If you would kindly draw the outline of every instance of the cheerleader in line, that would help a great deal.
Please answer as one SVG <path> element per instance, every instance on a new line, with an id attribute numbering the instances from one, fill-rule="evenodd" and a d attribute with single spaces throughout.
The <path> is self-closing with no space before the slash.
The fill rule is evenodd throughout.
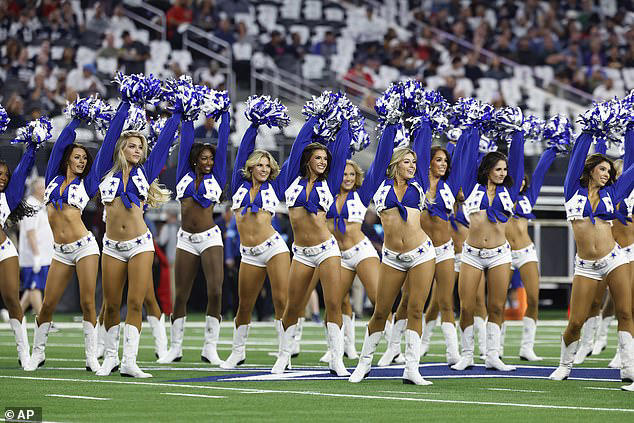
<path id="1" fill-rule="evenodd" d="M 9 313 L 10 319 L 10 324 L 15 336 L 18 355 L 18 362 L 21 367 L 26 367 L 30 359 L 29 343 L 26 328 L 26 320 L 19 302 L 19 266 L 17 250 L 4 231 L 5 223 L 14 224 L 23 218 L 34 214 L 34 210 L 29 207 L 22 199 L 26 185 L 26 180 L 35 162 L 35 156 L 38 145 L 33 141 L 27 143 L 27 147 L 19 163 L 12 174 L 8 165 L 4 160 L 0 160 L 0 272 L 3 276 L 0 281 L 0 293 Z M 0 106 L 0 120 L 4 111 Z"/>
<path id="2" fill-rule="evenodd" d="M 318 268 L 325 298 L 328 336 L 332 351 L 330 370 L 339 376 L 350 375 L 343 363 L 343 341 L 341 307 L 343 296 L 340 287 L 340 277 L 341 255 L 337 242 L 328 229 L 326 214 L 334 201 L 332 192 L 337 192 L 340 186 L 350 142 L 350 137 L 348 120 L 344 119 L 334 141 L 333 154 L 322 143 L 309 143 L 313 137 L 314 126 L 318 123 L 318 116 L 311 116 L 304 125 L 293 144 L 288 161 L 288 169 L 285 195 L 294 236 L 293 250 L 294 254 L 289 275 L 289 287 L 287 303 L 282 322 L 284 330 L 278 359 L 272 369 L 272 373 L 281 373 L 290 366 L 291 350 L 299 316 L 304 312 L 304 301 L 314 271 Z"/>
<path id="3" fill-rule="evenodd" d="M 221 303 L 224 262 L 224 255 L 222 235 L 213 218 L 213 208 L 219 201 L 226 182 L 226 161 L 230 124 L 229 105 L 228 98 L 218 113 L 221 117 L 218 135 L 218 145 L 194 143 L 194 131 L 193 122 L 195 116 L 184 115 L 178 156 L 176 198 L 181 202 L 181 226 L 177 235 L 175 267 L 175 283 L 176 291 L 171 330 L 171 345 L 167 354 L 159 358 L 158 363 L 168 363 L 181 360 L 187 304 L 195 278 L 201 265 L 205 277 L 207 289 L 207 304 L 205 321 L 204 342 L 201 354 L 201 361 L 220 366 L 222 362 L 217 353 L 221 316 Z"/>
<path id="4" fill-rule="evenodd" d="M 246 361 L 246 343 L 250 325 L 252 312 L 267 274 L 270 280 L 278 344 L 278 354 L 282 332 L 282 321 L 288 290 L 288 278 L 290 267 L 290 254 L 284 239 L 273 227 L 272 220 L 284 192 L 289 163 L 285 162 L 280 170 L 279 165 L 269 152 L 255 149 L 255 142 L 259 126 L 265 124 L 272 126 L 281 126 L 288 123 L 285 107 L 275 101 L 271 102 L 268 97 L 252 97 L 247 100 L 246 116 L 252 123 L 244 135 L 238 150 L 232 174 L 231 189 L 235 216 L 241 243 L 240 247 L 241 257 L 238 279 L 239 304 L 234 323 L 232 350 L 229 356 L 219 367 L 226 369 L 232 369 Z M 279 117 L 269 116 L 268 120 L 260 117 L 259 111 L 270 107 L 271 111 L 279 112 Z"/>
<path id="5" fill-rule="evenodd" d="M 628 259 L 613 237 L 611 223 L 615 216 L 614 204 L 618 204 L 628 196 L 634 187 L 634 166 L 629 166 L 615 183 L 616 172 L 610 159 L 601 154 L 594 154 L 586 158 L 594 137 L 592 121 L 587 123 L 583 133 L 577 138 L 572 151 L 564 185 L 565 204 L 567 219 L 571 222 L 577 249 L 570 305 L 570 315 L 568 325 L 562 336 L 560 361 L 559 366 L 549 377 L 554 380 L 568 379 L 579 342 L 581 328 L 587 317 L 599 283 L 605 279 L 615 303 L 616 314 L 618 321 L 618 346 L 622 360 L 621 379 L 631 379 L 634 375 L 634 345 L 631 337 L 634 327 L 632 320 L 632 287 L 627 265 Z M 630 133 L 625 140 L 625 150 L 632 148 L 633 138 Z M 608 126 L 610 122 L 601 122 L 601 127 Z M 600 103 L 599 108 L 606 107 Z"/>
<path id="6" fill-rule="evenodd" d="M 470 222 L 469 232 L 463 248 L 459 281 L 459 290 L 461 305 L 460 323 L 463 333 L 461 359 L 451 369 L 462 370 L 473 366 L 474 346 L 473 326 L 476 307 L 476 295 L 483 272 L 487 270 L 486 279 L 488 288 L 487 311 L 488 316 L 487 331 L 487 352 L 485 367 L 503 371 L 515 370 L 515 367 L 504 364 L 500 359 L 501 327 L 503 320 L 503 310 L 510 278 L 511 250 L 505 236 L 506 223 L 513 212 L 513 206 L 522 182 L 523 168 L 519 162 L 524 149 L 524 136 L 521 130 L 513 131 L 509 159 L 503 154 L 497 151 L 486 154 L 476 170 L 477 151 L 480 140 L 480 129 L 474 126 L 461 135 L 469 138 L 463 152 L 464 172 L 462 186 L 465 193 L 469 192 L 464 207 L 465 216 Z"/>
<path id="7" fill-rule="evenodd" d="M 407 328 L 405 332 L 406 345 L 403 383 L 421 385 L 431 385 L 420 375 L 418 366 L 420 354 L 423 309 L 431 287 L 435 266 L 435 251 L 431 240 L 420 225 L 421 214 L 426 202 L 425 198 L 424 186 L 428 170 L 422 166 L 417 166 L 417 159 L 421 163 L 429 163 L 431 143 L 431 130 L 429 122 L 422 121 L 414 133 L 413 150 L 409 148 L 399 148 L 392 151 L 397 128 L 395 124 L 387 125 L 383 132 L 379 148 L 389 148 L 386 153 L 381 155 L 373 170 L 372 180 L 375 191 L 374 200 L 385 234 L 380 275 L 380 283 L 377 294 L 377 301 L 373 315 L 367 326 L 360 359 L 349 381 L 355 383 L 362 381 L 370 371 L 373 355 L 384 330 L 387 317 L 401 288 L 405 288 L 409 293 L 407 308 Z"/>

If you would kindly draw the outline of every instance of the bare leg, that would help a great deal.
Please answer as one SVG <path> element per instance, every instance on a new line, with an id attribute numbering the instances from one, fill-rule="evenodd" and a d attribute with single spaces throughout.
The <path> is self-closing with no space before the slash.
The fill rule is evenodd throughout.
<path id="1" fill-rule="evenodd" d="M 284 329 L 296 324 L 299 317 L 303 315 L 309 292 L 308 292 L 315 269 L 292 259 L 289 276 L 289 282 L 288 299 L 282 321 Z"/>
<path id="2" fill-rule="evenodd" d="M 57 261 L 53 260 L 50 267 L 45 288 L 45 292 L 43 304 L 37 319 L 39 325 L 52 321 L 53 313 L 61 298 L 75 270 L 74 266 L 70 266 Z M 93 288 L 93 299 L 94 297 L 94 286 Z M 95 257 L 98 261 L 98 256 L 94 256 Z"/>
<path id="3" fill-rule="evenodd" d="M 539 272 L 537 262 L 528 262 L 519 269 L 521 278 L 527 294 L 527 308 L 525 313 L 525 317 L 529 317 L 536 321 L 538 316 L 539 288 Z"/>
<path id="4" fill-rule="evenodd" d="M 187 303 L 191 294 L 192 287 L 200 265 L 200 257 L 179 248 L 176 249 L 175 264 L 175 299 L 172 320 L 184 317 L 187 312 Z"/>
<path id="5" fill-rule="evenodd" d="M 581 329 L 588 315 L 594 298 L 597 286 L 597 281 L 583 276 L 575 275 L 573 278 L 572 290 L 570 304 L 570 313 L 569 322 L 563 334 L 563 339 L 566 346 L 575 341 L 579 340 Z"/>
<path id="6" fill-rule="evenodd" d="M 104 301 L 106 305 L 105 310 L 105 316 L 104 320 L 106 330 L 120 323 L 120 310 L 123 288 L 125 284 L 128 268 L 128 263 L 119 260 L 103 253 L 102 258 L 102 282 Z"/>
<path id="7" fill-rule="evenodd" d="M 288 277 L 290 269 L 290 253 L 281 253 L 271 258 L 267 264 L 267 271 L 271 286 L 272 297 L 274 308 L 274 315 L 276 320 L 281 320 L 286 306 L 287 300 L 289 281 Z"/>
<path id="8" fill-rule="evenodd" d="M 462 263 L 459 278 L 459 293 L 461 306 L 460 325 L 463 330 L 473 325 L 473 320 L 477 307 L 476 308 L 477 303 L 476 299 L 479 285 L 481 281 L 482 271 L 466 263 Z"/>
<path id="9" fill-rule="evenodd" d="M 453 306 L 454 276 L 454 263 L 453 258 L 449 260 L 445 260 L 437 264 L 435 268 L 437 299 L 438 306 L 441 314 L 441 318 L 442 322 L 455 323 Z"/>
<path id="10" fill-rule="evenodd" d="M 379 279 L 381 282 L 378 287 L 377 296 L 377 301 L 373 315 L 368 324 L 368 334 L 370 335 L 376 332 L 383 331 L 385 327 L 386 320 L 391 311 L 393 305 L 397 295 L 404 283 L 407 274 L 384 264 L 381 263 Z"/>
<path id="11" fill-rule="evenodd" d="M 22 323 L 23 313 L 19 299 L 19 289 L 20 285 L 19 276 L 19 264 L 18 257 L 10 257 L 0 262 L 0 274 L 3 276 L 0 279 L 0 291 L 4 303 L 8 310 L 10 318 L 15 319 Z"/>
<path id="12" fill-rule="evenodd" d="M 364 286 L 367 295 L 374 306 L 376 303 L 376 298 L 379 282 L 380 262 L 376 257 L 371 257 L 360 262 L 357 267 L 357 274 L 359 278 Z"/>
<path id="13" fill-rule="evenodd" d="M 222 288 L 224 277 L 224 252 L 223 247 L 217 247 L 207 248 L 201 255 L 201 259 L 203 270 L 207 284 L 207 289 L 208 301 L 206 311 L 206 315 L 221 319 L 222 292 Z"/>
<path id="14" fill-rule="evenodd" d="M 239 271 L 238 282 L 239 303 L 235 321 L 235 328 L 251 323 L 251 314 L 263 285 L 266 274 L 266 268 L 251 265 L 247 263 L 241 262 Z"/>
<path id="15" fill-rule="evenodd" d="M 487 277 L 488 294 L 487 297 L 487 309 L 489 322 L 496 323 L 501 327 L 504 320 L 504 307 L 510 279 L 510 264 L 506 264 L 497 266 L 488 270 Z"/>
<path id="16" fill-rule="evenodd" d="M 429 260 L 414 267 L 409 270 L 407 279 L 409 295 L 407 310 L 407 329 L 413 330 L 420 336 L 422 333 L 422 324 L 423 308 L 429 294 L 431 288 L 433 277 L 435 264 L 435 260 Z"/>
<path id="17" fill-rule="evenodd" d="M 139 333 L 141 332 L 142 316 L 142 308 L 145 296 L 147 295 L 148 285 L 152 279 L 152 265 L 154 257 L 154 252 L 150 251 L 137 254 L 128 263 L 128 286 L 127 309 L 126 324 L 131 325 L 136 327 Z"/>

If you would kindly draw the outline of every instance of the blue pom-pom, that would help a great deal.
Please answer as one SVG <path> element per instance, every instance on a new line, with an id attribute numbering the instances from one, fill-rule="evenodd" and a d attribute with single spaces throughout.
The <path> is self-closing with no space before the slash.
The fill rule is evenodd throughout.
<path id="1" fill-rule="evenodd" d="M 483 153 L 487 153 L 497 151 L 498 147 L 497 143 L 495 142 L 494 138 L 488 136 L 484 134 L 481 134 L 480 139 L 479 148 L 479 152 Z"/>
<path id="2" fill-rule="evenodd" d="M 266 125 L 270 128 L 275 127 L 281 128 L 287 126 L 290 122 L 287 108 L 276 99 L 272 100 L 269 96 L 250 96 L 246 101 L 246 106 L 245 115 L 247 119 L 257 126 L 262 125 Z"/>
<path id="3" fill-rule="evenodd" d="M 127 118 L 124 125 L 124 130 L 132 130 L 141 132 L 144 131 L 147 125 L 147 119 L 146 112 L 144 108 L 136 105 L 137 104 L 132 104 L 129 110 Z"/>
<path id="4" fill-rule="evenodd" d="M 396 123 L 396 131 L 394 141 L 394 149 L 402 147 L 407 147 L 410 143 L 410 133 L 406 126 L 402 122 Z M 379 122 L 377 125 L 375 130 L 379 139 L 384 131 L 387 124 L 386 122 Z"/>
<path id="5" fill-rule="evenodd" d="M 453 126 L 462 127 L 477 127 L 481 133 L 486 133 L 494 128 L 494 121 L 493 116 L 495 109 L 491 105 L 484 103 L 479 100 L 471 98 L 459 98 L 452 108 L 452 122 Z"/>
<path id="6" fill-rule="evenodd" d="M 545 123 L 543 120 L 533 115 L 528 115 L 530 116 L 525 117 L 524 121 L 522 125 L 522 129 L 525 135 L 525 140 L 532 142 L 536 142 L 541 139 Z"/>
<path id="7" fill-rule="evenodd" d="M 44 142 L 52 137 L 52 124 L 48 118 L 44 117 L 40 117 L 39 119 L 31 121 L 24 127 L 18 129 L 16 137 L 11 143 L 18 143 L 35 144 L 37 148 Z"/>
<path id="8" fill-rule="evenodd" d="M 460 137 L 461 136 L 463 131 L 461 128 L 457 127 L 452 127 L 446 131 L 446 135 L 449 140 L 451 141 L 455 141 L 457 142 Z"/>
<path id="9" fill-rule="evenodd" d="M 494 111 L 493 118 L 495 124 L 495 128 L 494 130 L 498 136 L 505 138 L 517 131 L 523 130 L 523 123 L 524 119 L 522 111 L 519 107 L 512 107 L 508 106 Z"/>
<path id="10" fill-rule="evenodd" d="M 393 124 L 402 120 L 404 113 L 402 86 L 397 84 L 392 84 L 376 99 L 375 108 L 381 122 L 385 122 L 389 124 Z"/>
<path id="11" fill-rule="evenodd" d="M 5 109 L 0 105 L 0 133 L 1 133 L 5 132 L 7 128 L 10 121 L 10 119 Z"/>
<path id="12" fill-rule="evenodd" d="M 115 114 L 115 110 L 112 106 L 95 96 L 91 96 L 86 98 L 78 98 L 74 103 L 68 103 L 64 110 L 64 114 L 71 119 L 79 119 L 88 123 L 89 125 L 94 123 L 95 129 L 100 132 L 105 132 L 110 122 L 113 118 Z"/>
<path id="13" fill-rule="evenodd" d="M 570 150 L 572 139 L 572 127 L 568 118 L 563 115 L 555 115 L 545 123 L 542 134 L 544 139 L 549 147 L 555 147 L 559 153 L 560 152 L 564 153 Z"/>
<path id="14" fill-rule="evenodd" d="M 351 114 L 350 105 L 348 100 L 342 93 L 334 93 L 330 91 L 325 91 L 318 97 L 313 96 L 304 106 L 302 112 L 307 118 L 314 117 L 318 117 L 318 121 L 314 128 L 315 138 L 320 142 L 327 144 L 334 140 L 344 117 L 344 112 Z"/>
<path id="15" fill-rule="evenodd" d="M 212 117 L 217 120 L 222 114 L 229 110 L 231 103 L 227 91 L 217 91 L 204 87 L 201 91 L 201 111 L 208 117 Z"/>
<path id="16" fill-rule="evenodd" d="M 582 130 L 590 132 L 598 139 L 602 139 L 617 144 L 621 143 L 623 139 L 624 126 L 625 120 L 625 110 L 621 101 L 614 100 L 598 103 L 594 103 L 592 108 L 580 115 L 578 121 L 582 126 Z"/>
<path id="17" fill-rule="evenodd" d="M 132 103 L 143 105 L 148 103 L 153 104 L 160 101 L 163 93 L 162 82 L 152 74 L 148 76 L 140 74 L 125 75 L 118 71 L 113 82 L 117 83 L 123 100 Z"/>
<path id="18" fill-rule="evenodd" d="M 634 126 L 634 89 L 632 89 L 628 95 L 622 99 L 621 104 L 623 122 L 626 130 L 631 130 Z"/>
<path id="19" fill-rule="evenodd" d="M 162 131 L 168 119 L 167 117 L 162 117 L 155 119 L 151 119 L 149 127 L 149 135 L 147 140 L 148 142 L 148 149 L 151 150 L 155 146 Z M 174 142 L 179 138 L 178 129 L 174 134 L 174 138 L 171 143 L 172 147 L 170 149 L 174 148 L 176 144 Z"/>
<path id="20" fill-rule="evenodd" d="M 202 89 L 194 85 L 190 76 L 184 75 L 177 79 L 173 78 L 166 81 L 163 88 L 163 99 L 169 103 L 169 110 L 173 113 L 180 113 L 188 120 L 196 120 L 201 111 Z"/>

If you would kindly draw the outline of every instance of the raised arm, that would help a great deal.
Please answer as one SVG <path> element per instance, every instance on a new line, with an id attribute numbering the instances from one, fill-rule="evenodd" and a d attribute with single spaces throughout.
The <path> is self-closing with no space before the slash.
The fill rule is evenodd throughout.
<path id="1" fill-rule="evenodd" d="M 530 185 L 527 190 L 527 196 L 532 206 L 534 206 L 544 181 L 545 175 L 552 164 L 556 156 L 556 147 L 552 147 L 545 150 L 540 158 L 532 175 Z"/>
<path id="2" fill-rule="evenodd" d="M 626 169 L 630 167 L 634 161 L 634 124 L 631 124 L 627 130 L 625 134 L 624 143 L 625 152 L 623 162 L 623 168 Z"/>
<path id="3" fill-rule="evenodd" d="M 394 148 L 394 141 L 397 131 L 397 124 L 385 126 L 377 147 L 374 160 L 368 170 L 360 188 L 357 191 L 364 205 L 368 206 L 379 185 L 385 177 L 386 173 Z"/>
<path id="4" fill-rule="evenodd" d="M 461 169 L 458 174 L 463 192 L 466 198 L 470 193 L 477 182 L 478 155 L 480 136 L 478 128 L 471 128 L 463 131 L 460 138 L 465 138 L 464 142 L 465 142 L 463 149 L 459 153 L 460 157 Z"/>
<path id="5" fill-rule="evenodd" d="M 304 148 L 312 142 L 313 129 L 318 120 L 318 117 L 313 116 L 305 123 L 296 138 L 291 148 L 291 151 L 288 160 L 288 167 L 285 184 L 284 188 L 288 187 L 300 173 L 300 161 Z"/>
<path id="6" fill-rule="evenodd" d="M 130 103 L 123 101 L 119 105 L 116 113 L 107 130 L 104 140 L 95 160 L 95 164 L 96 178 L 100 180 L 108 173 L 113 166 L 113 156 L 116 144 L 120 136 L 127 118 L 130 106 Z"/>
<path id="7" fill-rule="evenodd" d="M 220 186 L 223 190 L 226 183 L 227 176 L 226 172 L 227 164 L 227 152 L 230 129 L 230 113 L 227 111 L 222 114 L 221 121 L 218 132 L 218 142 L 214 158 L 214 165 L 212 171 L 213 174 Z"/>
<path id="8" fill-rule="evenodd" d="M 193 121 L 189 120 L 183 120 L 181 126 L 181 132 L 178 156 L 176 180 L 177 183 L 188 173 L 192 170 L 189 163 L 189 155 L 194 142 L 194 130 Z"/>
<path id="9" fill-rule="evenodd" d="M 422 121 L 421 126 L 415 132 L 412 148 L 416 154 L 417 158 L 417 163 L 415 177 L 422 185 L 426 192 L 429 188 L 429 170 L 431 158 L 431 147 L 432 135 L 431 128 L 428 122 Z"/>
<path id="10" fill-rule="evenodd" d="M 448 143 L 447 150 L 451 156 L 451 170 L 446 182 L 449 186 L 454 196 L 457 196 L 461 186 L 462 158 L 462 152 L 466 146 L 468 138 L 466 137 L 460 137 L 456 143 Z"/>
<path id="11" fill-rule="evenodd" d="M 632 158 L 634 147 L 634 129 L 629 129 L 626 133 L 624 143 L 625 141 L 625 154 L 623 172 L 617 180 L 615 184 L 615 199 L 613 199 L 615 204 L 628 197 L 631 192 L 634 188 L 634 164 Z"/>
<path id="12" fill-rule="evenodd" d="M 588 152 L 593 140 L 593 134 L 589 132 L 582 132 L 575 142 L 570 155 L 569 163 L 564 183 L 564 192 L 565 200 L 568 201 L 580 187 L 580 179 Z"/>
<path id="13" fill-rule="evenodd" d="M 509 150 L 508 167 L 508 173 L 513 179 L 513 185 L 510 191 L 511 200 L 515 201 L 519 193 L 524 176 L 524 149 L 525 139 L 523 131 L 519 130 L 514 132 Z"/>
<path id="14" fill-rule="evenodd" d="M 232 171 L 231 190 L 232 196 L 237 191 L 243 180 L 242 169 L 243 169 L 248 158 L 255 149 L 255 140 L 257 135 L 258 127 L 252 124 L 246 131 L 243 137 L 237 152 L 236 159 Z"/>
<path id="15" fill-rule="evenodd" d="M 157 141 L 143 166 L 146 174 L 147 182 L 150 184 L 156 179 L 165 165 L 169 154 L 169 150 L 172 144 L 181 119 L 181 113 L 174 113 L 167 121 L 158 137 Z"/>
<path id="16" fill-rule="evenodd" d="M 45 185 L 47 186 L 58 174 L 60 163 L 63 157 L 64 152 L 67 146 L 71 145 L 74 141 L 76 137 L 75 131 L 81 121 L 78 119 L 73 119 L 62 131 L 53 146 L 52 151 L 47 164 L 47 168 L 45 174 Z"/>
<path id="17" fill-rule="evenodd" d="M 5 190 L 6 199 L 10 210 L 14 210 L 18 205 L 22 199 L 24 194 L 26 185 L 25 182 L 27 177 L 30 173 L 35 162 L 36 145 L 32 143 L 29 143 L 19 163 L 12 174 L 8 184 Z"/>
<path id="18" fill-rule="evenodd" d="M 597 153 L 605 155 L 607 154 L 607 144 L 605 140 L 603 139 L 597 139 L 596 143 L 595 144 L 595 153 Z"/>
<path id="19" fill-rule="evenodd" d="M 339 192 L 345 170 L 347 159 L 347 152 L 349 152 L 351 137 L 348 119 L 344 119 L 335 140 L 332 153 L 332 164 L 330 167 L 328 178 L 328 184 L 331 192 L 334 196 Z"/>

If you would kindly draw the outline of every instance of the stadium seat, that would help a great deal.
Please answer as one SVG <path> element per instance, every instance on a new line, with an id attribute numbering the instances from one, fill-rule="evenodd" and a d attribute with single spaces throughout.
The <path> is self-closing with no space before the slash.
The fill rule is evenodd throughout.
<path id="1" fill-rule="evenodd" d="M 257 5 L 257 22 L 269 32 L 273 31 L 274 28 L 277 24 L 277 17 L 278 9 L 275 5 L 269 2 L 262 4 Z"/>
<path id="2" fill-rule="evenodd" d="M 107 75 L 114 75 L 118 68 L 118 58 L 111 58 L 97 57 L 96 60 L 96 67 L 98 72 Z M 151 72 L 148 68 L 149 60 L 146 64 L 146 71 Z"/>
<path id="3" fill-rule="evenodd" d="M 303 14 L 305 19 L 311 21 L 320 21 L 322 18 L 322 2 L 319 0 L 305 0 L 304 3 Z"/>
<path id="4" fill-rule="evenodd" d="M 302 44 L 306 44 L 309 41 L 310 37 L 310 29 L 305 25 L 291 25 L 288 30 L 289 34 L 296 32 L 299 34 L 301 41 Z"/>
<path id="5" fill-rule="evenodd" d="M 301 1 L 297 0 L 284 0 L 282 5 L 280 9 L 280 14 L 282 19 L 294 21 L 298 21 L 300 19 L 301 9 Z"/>
<path id="6" fill-rule="evenodd" d="M 180 67 L 184 70 L 188 69 L 192 62 L 192 58 L 191 53 L 187 50 L 173 50 L 171 53 L 171 57 L 172 61 L 175 61 L 179 63 Z"/>
<path id="7" fill-rule="evenodd" d="M 485 102 L 491 102 L 496 94 L 499 94 L 500 88 L 499 81 L 495 79 L 491 78 L 481 78 L 477 80 L 478 87 L 475 91 L 477 98 Z"/>
<path id="8" fill-rule="evenodd" d="M 438 76 L 429 76 L 431 77 L 427 77 L 425 81 L 427 88 L 434 90 L 438 89 L 440 86 L 444 85 L 445 81 L 444 77 Z"/>
<path id="9" fill-rule="evenodd" d="M 94 64 L 96 59 L 96 51 L 83 46 L 80 46 L 77 50 L 76 56 L 76 60 L 78 67 L 82 67 L 86 64 Z"/>
<path id="10" fill-rule="evenodd" d="M 463 96 L 470 97 L 472 96 L 474 89 L 474 88 L 473 84 L 471 80 L 467 78 L 460 78 L 456 80 L 456 90 L 457 90 L 462 93 Z"/>
<path id="11" fill-rule="evenodd" d="M 500 80 L 500 86 L 503 98 L 508 105 L 513 106 L 518 106 L 518 105 L 522 99 L 522 96 L 520 88 L 522 83 L 517 79 L 511 78 Z"/>
<path id="12" fill-rule="evenodd" d="M 340 5 L 334 2 L 330 2 L 323 6 L 322 10 L 324 19 L 330 22 L 334 22 L 344 24 L 346 18 L 345 9 Z"/>
<path id="13" fill-rule="evenodd" d="M 622 72 L 625 85 L 625 86 L 627 90 L 634 89 L 634 68 L 624 68 Z"/>
<path id="14" fill-rule="evenodd" d="M 318 55 L 309 54 L 304 57 L 304 62 L 302 65 L 302 76 L 307 79 L 319 79 L 323 78 L 323 70 L 325 66 L 325 57 Z"/>

